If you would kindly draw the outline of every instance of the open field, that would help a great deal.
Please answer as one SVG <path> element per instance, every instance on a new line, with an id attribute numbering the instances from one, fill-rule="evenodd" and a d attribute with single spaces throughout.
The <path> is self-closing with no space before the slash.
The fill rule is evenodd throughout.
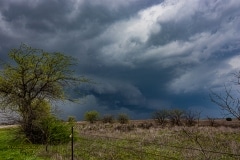
<path id="1" fill-rule="evenodd" d="M 42 146 L 40 145 L 35 145 L 27 143 L 15 138 L 15 133 L 17 130 L 18 129 L 14 126 L 7 126 L 9 127 L 4 126 L 6 127 L 1 127 L 0 132 L 0 160 L 27 160 L 25 159 L 34 160 L 44 160 L 44 158 L 41 158 L 37 156 L 39 151 L 41 150 Z"/>
<path id="2" fill-rule="evenodd" d="M 184 159 L 188 160 L 203 159 L 217 159 L 234 160 L 240 159 L 240 129 L 238 121 L 232 121 L 228 122 L 223 120 L 216 120 L 213 128 L 211 127 L 209 121 L 200 121 L 198 125 L 192 127 L 180 126 L 166 126 L 164 127 L 158 126 L 154 121 L 151 120 L 147 121 L 131 121 L 127 124 L 122 124 L 116 123 L 110 124 L 106 124 L 99 122 L 92 124 L 85 122 L 80 122 L 75 125 L 74 130 L 79 136 L 75 142 L 74 140 L 74 160 L 100 160 L 104 159 L 129 160 L 139 160 Z M 32 145 L 26 142 L 15 141 L 13 135 L 17 128 L 2 128 L 0 131 L 0 160 L 5 159 L 13 160 L 14 159 L 35 159 L 39 160 L 44 159 L 51 159 L 55 160 L 64 159 L 71 159 L 71 144 L 67 144 L 55 146 L 37 145 Z M 70 130 L 68 134 L 72 134 Z"/>
<path id="3" fill-rule="evenodd" d="M 219 127 L 210 127 L 208 121 L 201 121 L 198 126 L 191 127 L 179 126 L 175 126 L 161 127 L 155 124 L 154 121 L 148 120 L 150 121 L 132 121 L 128 124 L 123 125 L 117 124 L 96 124 L 80 123 L 77 127 L 81 136 L 81 143 L 76 147 L 80 151 L 82 147 L 84 149 L 81 154 L 87 154 L 89 159 L 98 159 L 96 157 L 100 157 L 100 159 L 104 159 L 107 157 L 112 157 L 112 159 L 157 159 L 231 159 L 240 159 L 240 152 L 238 148 L 240 148 L 240 130 L 238 121 L 225 122 L 222 120 L 216 120 L 214 125 Z"/>

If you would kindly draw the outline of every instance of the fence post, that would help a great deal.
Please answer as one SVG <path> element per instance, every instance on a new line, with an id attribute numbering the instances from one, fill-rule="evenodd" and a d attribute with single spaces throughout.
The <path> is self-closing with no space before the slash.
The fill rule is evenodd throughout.
<path id="1" fill-rule="evenodd" d="M 73 125 L 72 127 L 72 133 L 71 138 L 71 142 L 72 156 L 72 160 L 74 160 L 74 149 L 73 138 L 74 140 L 73 133 Z"/>

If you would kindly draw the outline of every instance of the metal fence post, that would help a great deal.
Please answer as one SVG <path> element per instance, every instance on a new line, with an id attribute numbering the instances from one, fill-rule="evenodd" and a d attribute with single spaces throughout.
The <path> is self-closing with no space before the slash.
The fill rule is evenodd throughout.
<path id="1" fill-rule="evenodd" d="M 72 133 L 71 138 L 71 142 L 72 156 L 72 160 L 74 160 L 74 149 L 73 138 L 74 140 L 73 133 L 73 125 L 72 127 Z"/>

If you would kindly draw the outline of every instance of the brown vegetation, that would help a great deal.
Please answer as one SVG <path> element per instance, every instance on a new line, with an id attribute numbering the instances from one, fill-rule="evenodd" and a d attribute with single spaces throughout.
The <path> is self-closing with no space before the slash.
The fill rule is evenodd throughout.
<path id="1" fill-rule="evenodd" d="M 239 136 L 240 130 L 240 124 L 238 120 L 227 121 L 224 119 L 214 119 L 214 125 L 212 125 L 207 118 L 206 120 L 201 120 L 193 126 L 183 125 L 179 126 L 177 125 L 173 126 L 170 120 L 164 127 L 154 120 L 132 120 L 125 124 L 121 124 L 117 122 L 113 123 L 104 123 L 100 121 L 91 125 L 89 122 L 78 122 L 75 129 L 79 131 L 80 137 L 92 147 L 88 149 L 94 154 L 99 154 L 102 156 L 109 156 L 110 152 L 114 158 L 115 150 L 111 146 L 111 145 L 120 150 L 126 150 L 121 154 L 125 153 L 134 156 L 128 159 L 136 159 L 134 154 L 130 153 L 130 151 L 137 152 L 141 159 L 148 154 L 152 154 L 152 159 L 159 159 L 162 155 L 169 159 L 218 159 L 222 157 L 226 159 L 232 159 L 239 158 L 240 152 L 238 149 L 240 146 Z M 103 146 L 109 147 L 107 146 L 110 145 L 111 150 L 107 150 L 101 147 Z M 100 140 L 102 144 L 98 144 Z M 123 142 L 125 146 L 121 146 Z M 146 150 L 151 148 L 151 150 L 147 151 Z"/>

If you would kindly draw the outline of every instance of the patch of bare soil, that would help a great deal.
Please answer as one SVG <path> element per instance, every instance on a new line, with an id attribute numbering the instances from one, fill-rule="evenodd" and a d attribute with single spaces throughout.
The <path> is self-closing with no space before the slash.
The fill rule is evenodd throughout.
<path id="1" fill-rule="evenodd" d="M 0 129 L 3 128 L 14 128 L 19 126 L 17 125 L 0 125 Z"/>

